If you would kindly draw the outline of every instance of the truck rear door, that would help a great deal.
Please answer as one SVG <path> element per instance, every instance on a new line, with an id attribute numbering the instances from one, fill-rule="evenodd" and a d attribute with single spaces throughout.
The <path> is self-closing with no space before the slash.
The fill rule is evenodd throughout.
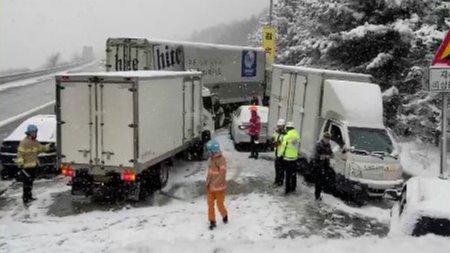
<path id="1" fill-rule="evenodd" d="M 277 121 L 281 118 L 287 121 L 292 121 L 297 130 L 301 132 L 304 109 L 306 78 L 295 73 L 285 72 L 274 72 L 272 79 L 271 98 L 269 118 L 269 129 L 274 129 Z"/>
<path id="2" fill-rule="evenodd" d="M 99 149 L 97 155 L 102 165 L 107 166 L 133 167 L 134 154 L 136 152 L 134 143 L 134 130 L 136 126 L 137 118 L 134 108 L 134 87 L 133 83 L 110 83 L 106 82 L 98 84 L 99 118 L 98 123 L 99 135 L 97 136 L 99 145 Z"/>
<path id="3" fill-rule="evenodd" d="M 195 78 L 193 79 L 185 79 L 183 85 L 183 110 L 184 118 L 183 122 L 184 128 L 184 141 L 187 141 L 199 136 L 201 132 L 202 128 L 201 120 L 202 114 L 201 88 L 201 84 L 200 79 Z"/>
<path id="4" fill-rule="evenodd" d="M 91 164 L 94 162 L 95 154 L 95 116 L 95 85 L 89 82 L 61 82 L 58 86 L 57 99 L 59 110 L 58 124 L 60 127 L 60 131 L 58 134 L 58 143 L 61 154 L 61 161 L 65 163 Z"/>

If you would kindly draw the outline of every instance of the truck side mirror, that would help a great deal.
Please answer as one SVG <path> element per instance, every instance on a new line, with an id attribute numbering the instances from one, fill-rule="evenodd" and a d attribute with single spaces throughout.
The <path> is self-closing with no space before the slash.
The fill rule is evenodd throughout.
<path id="1" fill-rule="evenodd" d="M 341 147 L 341 151 L 343 154 L 347 153 L 348 149 L 346 146 L 346 145 L 344 141 Z"/>

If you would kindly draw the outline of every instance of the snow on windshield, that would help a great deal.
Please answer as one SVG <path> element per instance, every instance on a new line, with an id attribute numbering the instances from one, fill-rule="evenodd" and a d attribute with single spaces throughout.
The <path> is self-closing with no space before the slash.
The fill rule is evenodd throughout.
<path id="1" fill-rule="evenodd" d="M 393 144 L 386 131 L 387 130 L 381 129 L 360 128 L 354 127 L 349 127 L 349 132 L 350 142 L 351 146 L 358 150 L 364 150 L 369 152 L 380 151 L 390 153 L 394 150 Z"/>

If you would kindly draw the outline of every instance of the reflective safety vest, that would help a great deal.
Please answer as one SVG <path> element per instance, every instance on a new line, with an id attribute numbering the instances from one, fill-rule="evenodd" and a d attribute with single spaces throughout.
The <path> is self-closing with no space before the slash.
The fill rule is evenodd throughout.
<path id="1" fill-rule="evenodd" d="M 282 147 L 283 145 L 283 156 L 285 160 L 297 160 L 299 156 L 299 152 L 301 141 L 300 143 L 300 138 L 298 132 L 294 129 L 290 129 L 284 137 Z"/>
<path id="2" fill-rule="evenodd" d="M 221 153 L 217 153 L 219 154 L 214 154 L 210 159 L 208 167 L 208 173 L 206 181 L 206 184 L 208 191 L 216 192 L 219 191 L 224 191 L 226 188 L 226 177 L 227 165 L 225 160 Z"/>
<path id="3" fill-rule="evenodd" d="M 275 132 L 273 135 L 273 140 L 275 147 L 275 156 L 277 157 L 281 157 L 283 156 L 284 148 L 283 143 L 283 139 L 285 135 L 284 133 Z"/>
<path id="4" fill-rule="evenodd" d="M 41 144 L 36 140 L 32 140 L 32 139 L 25 137 L 20 143 L 18 148 L 17 155 L 16 163 L 18 167 L 23 168 L 33 168 L 38 166 L 39 165 L 38 154 L 49 150 L 49 147 Z"/>

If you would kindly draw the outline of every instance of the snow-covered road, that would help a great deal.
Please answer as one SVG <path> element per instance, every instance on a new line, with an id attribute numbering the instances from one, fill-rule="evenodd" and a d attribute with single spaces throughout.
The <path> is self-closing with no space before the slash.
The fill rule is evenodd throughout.
<path id="1" fill-rule="evenodd" d="M 14 184 L 6 194 L 0 198 L 0 252 L 84 252 L 135 251 L 146 252 L 151 250 L 172 252 L 183 249 L 192 243 L 194 247 L 187 250 L 202 249 L 214 249 L 216 242 L 220 249 L 233 251 L 240 249 L 237 245 L 242 244 L 242 249 L 254 246 L 269 251 L 270 247 L 280 249 L 295 249 L 295 242 L 304 241 L 312 249 L 323 246 L 325 239 L 337 239 L 345 241 L 360 240 L 365 243 L 380 240 L 385 241 L 391 239 L 376 239 L 387 235 L 390 203 L 386 202 L 375 203 L 361 208 L 351 206 L 329 195 L 324 196 L 323 202 L 313 201 L 313 187 L 305 184 L 300 178 L 298 191 L 293 196 L 284 197 L 282 188 L 273 188 L 273 154 L 263 153 L 260 160 L 248 160 L 248 153 L 240 153 L 235 151 L 227 133 L 223 131 L 218 137 L 229 164 L 227 206 L 229 210 L 230 223 L 226 225 L 219 223 L 218 229 L 212 232 L 207 229 L 207 209 L 204 191 L 204 181 L 206 170 L 206 162 L 177 161 L 172 172 L 169 184 L 160 192 L 156 193 L 145 201 L 135 204 L 109 204 L 72 202 L 66 178 L 60 177 L 50 180 L 38 180 L 35 184 L 34 194 L 39 198 L 26 210 L 21 203 L 21 190 L 19 184 Z M 442 241 L 433 237 L 432 240 Z M 403 245 L 409 247 L 409 242 Z M 260 245 L 267 245 L 268 249 Z M 358 237 L 361 239 L 348 239 Z"/>
<path id="2" fill-rule="evenodd" d="M 0 111 L 0 121 L 3 121 L 22 113 L 47 103 L 51 101 L 55 100 L 55 87 L 54 74 L 22 80 L 0 85 L 0 104 L 1 108 L 7 108 Z M 100 67 L 99 68 L 98 61 L 69 70 L 69 72 L 92 71 L 98 71 Z M 61 74 L 68 71 L 63 71 L 56 74 Z"/>

